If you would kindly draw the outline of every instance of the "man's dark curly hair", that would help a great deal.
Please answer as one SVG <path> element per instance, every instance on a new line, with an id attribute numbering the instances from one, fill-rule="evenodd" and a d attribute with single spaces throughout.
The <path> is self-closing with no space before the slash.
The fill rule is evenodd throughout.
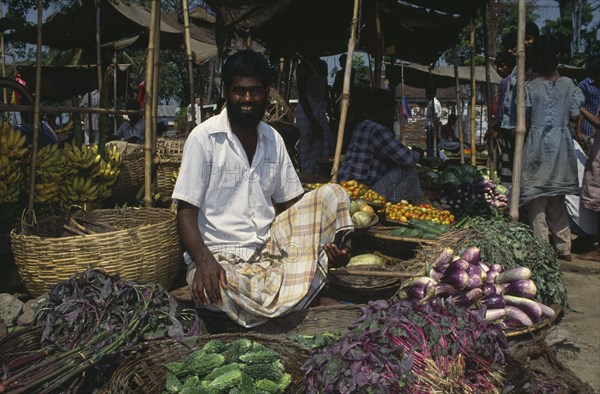
<path id="1" fill-rule="evenodd" d="M 222 70 L 222 76 L 225 89 L 232 85 L 231 84 L 234 76 L 249 77 L 254 77 L 260 79 L 265 87 L 270 84 L 275 74 L 273 69 L 265 57 L 261 54 L 249 49 L 245 49 L 237 52 L 227 58 Z"/>

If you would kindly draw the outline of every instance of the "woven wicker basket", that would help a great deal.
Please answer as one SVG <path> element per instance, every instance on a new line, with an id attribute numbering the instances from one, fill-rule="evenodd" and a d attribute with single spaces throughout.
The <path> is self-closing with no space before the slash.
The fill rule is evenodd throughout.
<path id="1" fill-rule="evenodd" d="M 146 208 L 128 208 L 124 209 L 95 210 L 77 215 L 87 221 L 111 227 L 114 231 L 79 236 L 59 237 L 63 226 L 56 226 L 57 218 L 50 218 L 40 222 L 34 227 L 22 226 L 19 232 L 16 228 L 11 232 L 12 248 L 18 272 L 29 293 L 35 297 L 48 291 L 54 284 L 68 279 L 74 274 L 84 270 L 89 266 L 104 270 L 110 274 L 118 274 L 122 279 L 138 281 L 144 283 L 159 283 L 168 289 L 177 274 L 182 254 L 182 250 L 176 226 L 176 216 L 174 211 L 168 209 Z"/>
<path id="2" fill-rule="evenodd" d="M 159 137 L 157 140 L 156 151 L 158 155 L 162 158 L 168 158 L 175 157 L 180 160 L 182 155 L 184 146 L 186 139 L 184 138 L 172 138 Z"/>
<path id="3" fill-rule="evenodd" d="M 173 192 L 174 186 L 172 179 L 172 173 L 178 171 L 181 164 L 180 158 L 177 162 L 176 160 L 170 161 L 161 161 L 156 170 L 156 190 L 161 196 L 161 201 L 166 202 L 171 201 L 171 196 Z"/>
<path id="4" fill-rule="evenodd" d="M 143 186 L 145 173 L 144 172 L 144 152 L 136 152 L 121 155 L 123 159 L 120 168 L 120 172 L 116 182 L 113 186 L 111 198 L 111 201 L 118 204 L 122 204 L 134 200 L 140 188 Z"/>
<path id="5" fill-rule="evenodd" d="M 274 337 L 256 334 L 225 334 L 209 335 L 200 337 L 194 346 L 190 348 L 177 341 L 159 341 L 149 344 L 148 350 L 135 356 L 130 356 L 114 373 L 109 384 L 110 393 L 117 394 L 142 393 L 162 393 L 167 370 L 161 364 L 182 359 L 187 355 L 194 351 L 202 348 L 207 341 L 214 339 L 218 339 L 228 342 L 238 339 L 243 338 L 261 343 L 279 354 L 287 372 L 292 376 L 293 380 L 287 392 L 292 393 L 301 393 L 301 382 L 304 375 L 301 367 L 309 356 L 309 351 L 293 342 Z"/>

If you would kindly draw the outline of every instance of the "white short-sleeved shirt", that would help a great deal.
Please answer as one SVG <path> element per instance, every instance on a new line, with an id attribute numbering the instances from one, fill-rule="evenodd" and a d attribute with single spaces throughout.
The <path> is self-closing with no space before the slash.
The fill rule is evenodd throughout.
<path id="1" fill-rule="evenodd" d="M 240 142 L 231 129 L 227 115 L 227 110 L 223 110 L 220 114 L 209 119 L 194 128 L 185 143 L 180 171 L 172 196 L 174 200 L 185 201 L 199 208 L 198 221 L 200 233 L 207 247 L 214 253 L 232 253 L 244 259 L 250 258 L 257 248 L 265 243 L 269 236 L 269 229 L 275 217 L 274 203 L 280 203 L 291 200 L 303 193 L 302 185 L 288 155 L 282 137 L 272 128 L 262 121 L 258 127 L 258 142 L 252 165 L 249 164 L 246 154 Z M 189 265 L 192 260 L 187 251 L 184 258 Z"/>

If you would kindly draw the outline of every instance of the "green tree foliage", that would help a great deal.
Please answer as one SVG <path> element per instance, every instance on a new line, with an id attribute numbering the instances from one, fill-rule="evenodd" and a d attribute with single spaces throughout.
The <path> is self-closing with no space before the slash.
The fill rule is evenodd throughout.
<path id="1" fill-rule="evenodd" d="M 498 4 L 499 8 L 498 19 L 499 26 L 497 39 L 495 40 L 496 50 L 498 53 L 506 49 L 501 47 L 501 41 L 502 35 L 508 32 L 512 29 L 516 29 L 518 17 L 517 12 L 517 2 L 502 1 Z M 485 65 L 484 52 L 484 31 L 483 18 L 480 12 L 475 19 L 475 49 L 476 57 L 475 61 L 476 65 Z M 468 26 L 463 31 L 460 36 L 456 47 L 457 51 L 458 65 L 470 65 L 470 30 Z M 534 13 L 534 3 L 526 2 L 526 20 L 533 20 L 537 17 Z M 447 50 L 441 57 L 447 64 L 454 64 L 453 54 L 453 50 Z"/>

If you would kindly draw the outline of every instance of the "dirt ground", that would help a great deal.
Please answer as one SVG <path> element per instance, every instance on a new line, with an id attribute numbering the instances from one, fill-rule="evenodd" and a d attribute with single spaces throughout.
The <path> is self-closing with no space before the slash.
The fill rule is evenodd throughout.
<path id="1" fill-rule="evenodd" d="M 556 345 L 558 358 L 566 366 L 582 381 L 589 384 L 596 393 L 600 393 L 600 262 L 586 261 L 577 259 L 577 255 L 573 255 L 573 262 L 561 262 L 564 279 L 567 288 L 568 300 L 572 310 L 566 312 L 563 318 L 552 330 L 548 335 L 553 334 L 560 338 L 565 338 L 562 342 Z"/>

